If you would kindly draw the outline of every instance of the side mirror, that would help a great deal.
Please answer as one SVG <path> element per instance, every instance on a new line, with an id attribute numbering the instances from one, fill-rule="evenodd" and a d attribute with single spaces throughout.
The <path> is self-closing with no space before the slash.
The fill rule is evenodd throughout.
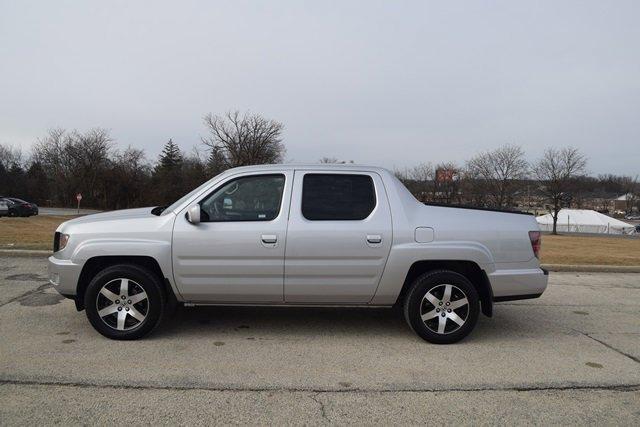
<path id="1" fill-rule="evenodd" d="M 196 225 L 200 223 L 201 219 L 201 215 L 200 206 L 199 204 L 196 204 L 190 207 L 189 207 L 186 214 L 186 218 L 191 224 Z"/>

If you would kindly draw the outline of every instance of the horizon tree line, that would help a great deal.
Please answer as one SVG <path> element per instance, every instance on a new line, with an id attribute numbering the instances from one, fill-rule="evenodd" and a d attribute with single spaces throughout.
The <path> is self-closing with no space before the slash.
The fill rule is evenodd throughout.
<path id="1" fill-rule="evenodd" d="M 285 160 L 286 148 L 283 142 L 283 123 L 255 114 L 231 111 L 221 115 L 208 114 L 202 119 L 208 134 L 201 139 L 201 151 L 197 147 L 190 153 L 185 153 L 170 137 L 155 161 L 148 161 L 143 150 L 130 146 L 120 150 L 107 129 L 93 128 L 85 131 L 53 129 L 37 141 L 28 155 L 13 147 L 0 144 L 0 196 L 22 197 L 37 203 L 61 206 L 73 205 L 76 193 L 82 193 L 84 206 L 102 209 L 112 209 L 169 204 L 207 180 L 229 168 L 255 164 L 279 163 Z M 586 175 L 587 159 L 577 148 L 569 147 L 547 149 L 539 159 L 529 164 L 524 151 L 519 145 L 507 144 L 495 149 L 478 153 L 459 166 L 453 162 L 434 164 L 425 162 L 394 173 L 420 201 L 494 208 L 513 208 L 525 191 L 543 199 L 546 207 L 553 215 L 555 223 L 562 207 L 579 205 L 584 197 L 615 193 L 629 194 L 627 211 L 637 205 L 640 194 L 637 177 L 605 175 L 596 178 Z M 318 163 L 353 163 L 353 160 L 341 161 L 334 157 L 322 157 Z"/>

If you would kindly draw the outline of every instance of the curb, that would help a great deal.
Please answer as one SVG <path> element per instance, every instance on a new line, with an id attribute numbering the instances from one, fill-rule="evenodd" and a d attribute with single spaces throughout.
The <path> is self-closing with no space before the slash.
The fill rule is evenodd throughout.
<path id="1" fill-rule="evenodd" d="M 599 272 L 622 273 L 640 273 L 640 266 L 626 266 L 604 265 L 575 265 L 553 264 L 543 264 L 540 266 L 552 272 Z"/>
<path id="2" fill-rule="evenodd" d="M 52 255 L 53 251 L 43 250 L 39 250 L 17 249 L 0 249 L 0 256 L 17 257 L 48 257 Z"/>

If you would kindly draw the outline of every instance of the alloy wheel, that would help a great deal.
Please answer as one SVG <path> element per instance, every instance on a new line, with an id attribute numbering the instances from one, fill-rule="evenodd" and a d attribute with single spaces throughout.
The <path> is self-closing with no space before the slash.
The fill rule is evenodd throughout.
<path id="1" fill-rule="evenodd" d="M 102 321 L 111 328 L 121 331 L 133 330 L 143 323 L 149 311 L 149 300 L 145 291 L 137 282 L 126 278 L 117 278 L 106 283 L 101 289 L 96 298 L 96 306 L 98 314 Z"/>
<path id="2" fill-rule="evenodd" d="M 430 289 L 425 295 L 422 300 L 420 308 L 420 316 L 426 327 L 433 332 L 444 335 L 452 333 L 456 331 L 465 324 L 469 315 L 469 305 L 467 295 L 457 286 L 450 284 L 441 284 Z"/>

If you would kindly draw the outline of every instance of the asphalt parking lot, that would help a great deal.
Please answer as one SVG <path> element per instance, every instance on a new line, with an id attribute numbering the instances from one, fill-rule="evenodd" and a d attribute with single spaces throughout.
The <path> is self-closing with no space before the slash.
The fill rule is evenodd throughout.
<path id="1" fill-rule="evenodd" d="M 449 346 L 427 345 L 410 331 L 397 311 L 382 309 L 216 308 L 179 309 L 170 321 L 148 338 L 137 342 L 113 342 L 98 335 L 69 300 L 62 299 L 47 283 L 45 259 L 0 257 L 0 419 L 2 424 L 64 423 L 193 424 L 232 423 L 342 424 L 507 423 L 511 422 L 638 425 L 640 421 L 640 273 L 552 273 L 549 290 L 539 299 L 496 305 L 493 319 L 482 318 L 475 332 L 461 343 Z"/>

